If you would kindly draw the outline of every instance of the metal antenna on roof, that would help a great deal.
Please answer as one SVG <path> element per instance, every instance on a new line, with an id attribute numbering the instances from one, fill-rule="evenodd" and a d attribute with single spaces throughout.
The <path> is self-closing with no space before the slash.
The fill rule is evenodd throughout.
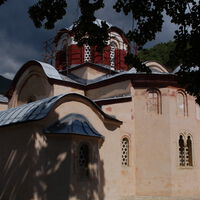
<path id="1" fill-rule="evenodd" d="M 45 53 L 44 51 L 43 58 L 44 62 L 48 63 L 52 65 L 53 65 L 53 62 L 55 58 L 55 46 L 54 41 L 53 43 L 54 38 L 51 38 L 43 42 L 43 46 Z"/>

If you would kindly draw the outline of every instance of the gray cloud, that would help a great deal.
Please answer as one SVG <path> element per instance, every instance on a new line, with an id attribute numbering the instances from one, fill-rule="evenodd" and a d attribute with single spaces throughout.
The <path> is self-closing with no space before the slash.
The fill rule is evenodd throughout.
<path id="1" fill-rule="evenodd" d="M 60 29 L 64 27 L 69 27 L 80 15 L 80 11 L 78 5 L 78 0 L 68 0 L 67 15 L 61 20 L 57 23 L 54 30 L 49 30 L 39 29 L 35 28 L 31 20 L 28 16 L 27 10 L 29 6 L 33 4 L 35 0 L 9 0 L 0 7 L 0 25 L 1 23 L 0 32 L 0 60 L 1 64 L 0 69 L 0 74 L 8 76 L 12 76 L 26 61 L 34 59 L 43 60 L 44 51 L 43 46 L 44 41 L 55 36 L 56 32 Z M 105 8 L 100 10 L 96 14 L 97 18 L 103 19 L 118 27 L 122 29 L 126 32 L 132 27 L 132 22 L 131 17 L 118 14 L 114 11 L 112 7 L 115 1 L 116 0 L 105 1 Z M 147 44 L 147 47 L 151 46 L 159 42 L 163 41 L 167 41 L 172 39 L 174 28 L 166 17 L 166 22 L 164 25 L 162 33 L 157 34 L 156 40 L 151 42 Z"/>
<path id="2" fill-rule="evenodd" d="M 24 43 L 14 42 L 8 38 L 6 33 L 1 31 L 0 32 L 0 42 L 1 46 L 0 51 L 0 61 L 1 65 L 0 70 L 1 70 L 1 74 L 10 74 L 10 76 L 15 73 L 18 68 L 22 65 L 24 61 L 35 57 L 36 59 L 38 56 L 38 52 L 30 45 L 28 45 Z"/>

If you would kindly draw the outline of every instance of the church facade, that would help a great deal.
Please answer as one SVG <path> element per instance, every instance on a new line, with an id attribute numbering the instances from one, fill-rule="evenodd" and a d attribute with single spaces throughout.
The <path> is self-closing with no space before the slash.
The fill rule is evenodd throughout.
<path id="1" fill-rule="evenodd" d="M 118 200 L 200 200 L 200 109 L 193 97 L 185 93 L 184 89 L 180 88 L 177 82 L 176 71 L 170 73 L 160 64 L 154 61 L 145 62 L 147 66 L 152 70 L 152 74 L 139 73 L 133 68 L 129 70 L 124 61 L 124 57 L 130 49 L 129 42 L 124 33 L 118 28 L 110 25 L 110 39 L 108 44 L 100 54 L 95 47 L 86 46 L 78 47 L 74 41 L 70 28 L 60 30 L 55 38 L 56 52 L 54 66 L 49 64 L 34 60 L 25 63 L 17 73 L 7 94 L 8 104 L 1 96 L 0 129 L 0 200 L 29 200 Z M 95 21 L 100 25 L 102 21 Z"/>

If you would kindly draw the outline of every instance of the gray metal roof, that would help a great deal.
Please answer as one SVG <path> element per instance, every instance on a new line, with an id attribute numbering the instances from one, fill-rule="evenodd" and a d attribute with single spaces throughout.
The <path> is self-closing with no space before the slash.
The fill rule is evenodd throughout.
<path id="1" fill-rule="evenodd" d="M 28 104 L 26 104 L 0 112 L 0 126 L 4 126 L 14 124 L 25 122 L 32 121 L 40 120 L 46 117 L 56 103 L 62 98 L 67 96 L 71 98 L 71 100 L 73 100 L 77 98 L 83 98 L 87 101 L 93 106 L 97 109 L 98 112 L 102 114 L 102 115 L 105 119 L 110 120 L 116 123 L 121 124 L 122 122 L 107 114 L 102 111 L 98 105 L 88 98 L 79 94 L 74 93 L 70 93 L 68 94 L 64 94 L 56 96 L 51 97 L 33 102 Z"/>
<path id="2" fill-rule="evenodd" d="M 62 79 L 60 75 L 56 69 L 51 65 L 50 64 L 35 60 L 35 62 L 38 62 L 42 67 L 44 71 L 47 76 L 47 77 L 59 80 L 63 80 Z"/>
<path id="3" fill-rule="evenodd" d="M 81 67 L 84 66 L 88 66 L 85 64 L 89 64 L 91 66 L 97 66 L 97 67 L 102 69 L 105 70 L 109 71 L 113 73 L 117 73 L 119 71 L 117 70 L 116 70 L 112 67 L 108 65 L 102 64 L 97 64 L 89 62 L 81 64 L 74 64 L 67 67 L 71 70 L 73 70 L 80 67 L 81 65 Z"/>
<path id="4" fill-rule="evenodd" d="M 197 66 L 192 66 L 194 67 L 190 67 L 189 72 L 194 72 L 199 71 L 200 68 Z M 179 72 L 180 70 L 181 72 L 181 66 L 177 66 L 179 67 L 176 67 L 172 73 L 175 74 Z"/>
<path id="5" fill-rule="evenodd" d="M 0 95 L 0 102 L 3 103 L 8 103 L 8 98 L 2 95 Z"/>
<path id="6" fill-rule="evenodd" d="M 129 69 L 131 70 L 125 71 L 119 71 L 111 69 L 110 67 L 106 65 L 98 64 L 98 66 L 105 69 L 110 70 L 111 73 L 108 73 L 97 78 L 90 80 L 84 79 L 73 74 L 69 72 L 68 74 L 62 75 L 63 82 L 64 81 L 68 81 L 77 83 L 83 85 L 87 86 L 88 85 L 100 82 L 106 80 L 111 79 L 115 77 L 122 76 L 128 74 L 147 74 L 144 72 L 136 72 L 138 71 L 134 68 Z M 171 73 L 161 72 L 155 69 L 150 69 L 152 70 L 152 74 L 169 74 Z M 81 66 L 79 65 L 72 65 L 74 66 L 69 66 L 70 69 L 75 69 Z"/>
<path id="7" fill-rule="evenodd" d="M 33 121 L 42 119 L 47 116 L 47 115 L 50 111 L 54 105 L 60 98 L 64 96 L 65 95 L 58 95 L 60 96 L 56 96 L 33 102 L 28 104 L 24 104 L 24 105 L 9 109 L 5 111 L 1 111 L 0 114 L 0 126 L 4 126 L 8 125 L 13 124 L 30 121 Z"/>
<path id="8" fill-rule="evenodd" d="M 79 114 L 73 113 L 71 113 L 55 123 L 46 129 L 45 130 L 44 132 L 47 134 L 73 134 L 86 136 L 99 137 L 103 137 L 91 124 L 85 116 Z"/>

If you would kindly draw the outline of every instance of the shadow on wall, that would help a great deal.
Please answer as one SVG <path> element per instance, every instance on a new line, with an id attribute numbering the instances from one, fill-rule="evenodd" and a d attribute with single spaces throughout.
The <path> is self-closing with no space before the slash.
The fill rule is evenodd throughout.
<path id="1" fill-rule="evenodd" d="M 21 135 L 15 134 L 14 129 L 12 128 L 8 128 L 8 132 L 1 128 L 0 135 L 0 147 L 1 145 L 0 152 L 0 200 L 4 200 L 27 199 L 31 199 L 32 195 L 32 186 L 33 178 L 32 174 L 33 166 L 35 162 L 35 158 L 32 156 L 33 154 L 34 145 L 35 141 L 34 136 L 27 134 L 22 133 Z M 16 127 L 19 128 L 21 127 Z"/>
<path id="2" fill-rule="evenodd" d="M 105 183 L 104 174 L 104 164 L 99 155 L 99 145 L 96 140 L 96 146 L 94 139 L 86 138 L 88 143 L 90 146 L 90 158 L 88 165 L 88 172 L 86 176 L 82 176 L 79 166 L 79 146 L 85 137 L 56 135 L 48 136 L 47 139 L 44 135 L 36 133 L 31 133 L 13 134 L 12 129 L 9 134 L 5 134 L 3 139 L 0 142 L 1 147 L 0 154 L 0 200 L 26 200 L 30 199 L 45 200 L 57 200 L 76 199 L 93 200 L 97 199 L 101 200 L 104 199 L 104 187 Z"/>

